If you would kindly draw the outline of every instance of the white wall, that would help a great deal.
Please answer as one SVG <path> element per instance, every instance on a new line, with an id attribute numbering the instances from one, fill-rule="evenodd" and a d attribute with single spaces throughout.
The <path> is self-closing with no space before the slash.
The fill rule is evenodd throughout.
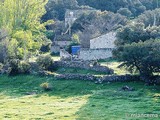
<path id="1" fill-rule="evenodd" d="M 60 51 L 60 46 L 54 45 L 56 46 L 51 46 L 51 53 L 59 53 Z"/>
<path id="2" fill-rule="evenodd" d="M 116 33 L 114 32 L 110 32 L 106 34 L 95 38 L 90 40 L 90 49 L 94 49 L 105 48 L 115 48 L 115 46 L 114 42 L 116 39 Z"/>
<path id="3" fill-rule="evenodd" d="M 112 57 L 112 49 L 81 49 L 79 54 L 78 58 L 84 60 L 93 60 L 104 59 Z"/>
<path id="4" fill-rule="evenodd" d="M 72 57 L 68 52 L 63 49 L 61 49 L 60 52 L 60 57 L 62 60 L 71 59 Z"/>

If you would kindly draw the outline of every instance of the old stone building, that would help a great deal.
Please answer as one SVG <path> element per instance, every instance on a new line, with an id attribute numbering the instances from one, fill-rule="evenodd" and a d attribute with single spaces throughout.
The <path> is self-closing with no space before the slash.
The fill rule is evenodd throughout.
<path id="1" fill-rule="evenodd" d="M 67 29 L 69 34 L 71 34 L 71 28 L 73 24 L 75 21 L 76 20 L 81 16 L 82 16 L 82 15 L 87 13 L 87 14 L 92 12 L 97 10 L 91 9 L 83 9 L 71 10 L 67 9 L 69 10 L 66 10 L 65 17 L 65 27 L 67 28 L 69 29 Z"/>
<path id="2" fill-rule="evenodd" d="M 81 48 L 81 50 L 80 50 L 78 58 L 84 60 L 93 60 L 104 59 L 112 57 L 112 52 L 115 47 L 115 44 L 114 43 L 116 39 L 116 33 L 114 32 L 109 32 L 109 33 L 99 36 L 90 40 L 90 48 Z"/>
<path id="3" fill-rule="evenodd" d="M 105 34 L 95 37 L 87 41 L 90 41 L 88 47 L 82 47 L 84 46 L 82 42 L 81 48 L 76 58 L 80 60 L 91 60 L 104 59 L 112 57 L 112 52 L 115 47 L 114 42 L 116 39 L 116 33 L 111 31 Z M 64 33 L 68 33 L 66 34 L 71 35 L 71 27 L 75 21 L 77 19 L 82 15 L 86 13 L 89 13 L 94 11 L 96 10 L 91 10 L 81 9 L 79 10 L 67 10 L 65 14 L 65 26 L 67 30 L 68 31 Z M 65 36 L 63 39 L 63 40 L 54 41 L 52 45 L 51 50 L 52 52 L 56 53 L 60 52 L 61 47 L 62 49 L 69 45 L 72 41 L 66 41 L 64 38 L 66 38 Z M 60 54 L 63 55 L 60 57 L 64 57 L 63 56 L 65 53 L 63 52 L 64 54 Z"/>
<path id="4" fill-rule="evenodd" d="M 60 35 L 56 35 L 56 36 L 53 41 L 51 48 L 51 52 L 54 53 L 59 53 L 61 48 L 63 48 L 69 45 L 72 41 L 71 27 L 75 21 L 77 19 L 82 15 L 86 13 L 89 13 L 95 11 L 94 9 L 85 9 L 69 10 L 70 9 L 66 10 L 65 17 L 65 27 L 66 31 L 62 34 Z"/>
<path id="5" fill-rule="evenodd" d="M 105 59 L 109 58 L 113 56 L 112 53 L 112 52 L 115 48 L 115 44 L 114 43 L 116 39 L 116 33 L 114 32 L 111 32 L 107 33 L 103 35 L 97 37 L 90 40 L 90 48 L 82 48 L 81 46 L 81 48 L 77 56 L 76 56 L 76 60 L 94 60 Z M 63 54 L 61 54 L 61 58 L 66 58 L 64 57 L 68 56 L 68 52 L 66 55 L 63 51 Z M 75 57 L 75 56 L 71 56 L 74 57 L 72 60 L 74 60 Z"/>
<path id="6" fill-rule="evenodd" d="M 66 10 L 65 17 L 65 26 L 67 27 L 68 26 L 72 26 L 76 19 L 77 19 L 82 15 L 86 13 L 90 13 L 97 10 L 92 9 L 83 9 L 71 10 L 67 9 L 69 10 Z"/>
<path id="7" fill-rule="evenodd" d="M 51 47 L 51 53 L 57 54 L 61 51 L 59 50 L 62 49 L 71 44 L 72 41 L 62 40 L 64 41 L 53 41 Z"/>
<path id="8" fill-rule="evenodd" d="M 109 33 L 102 35 L 99 36 L 90 40 L 90 49 L 106 49 L 106 48 L 110 49 L 114 49 L 115 48 L 115 44 L 114 44 L 116 37 L 116 33 L 114 32 L 109 32 Z"/>

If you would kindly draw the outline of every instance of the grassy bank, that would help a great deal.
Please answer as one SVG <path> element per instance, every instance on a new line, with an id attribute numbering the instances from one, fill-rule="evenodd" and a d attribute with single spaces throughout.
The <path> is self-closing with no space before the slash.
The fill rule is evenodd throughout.
<path id="1" fill-rule="evenodd" d="M 160 86 L 145 86 L 142 82 L 137 83 L 133 82 L 134 83 L 123 83 L 101 84 L 95 84 L 91 82 L 86 81 L 72 80 L 68 81 L 62 80 L 55 80 L 50 77 L 26 76 L 22 76 L 10 77 L 4 76 L 0 76 L 0 119 L 15 120 L 24 119 L 51 120 L 55 119 L 60 120 L 76 120 L 74 119 L 81 120 L 122 120 L 120 119 L 129 120 L 133 120 L 133 118 L 126 118 L 126 114 L 141 113 L 147 113 L 147 114 L 151 113 L 160 114 Z M 40 88 L 40 84 L 44 82 L 49 82 L 53 87 L 53 91 L 45 92 Z M 124 91 L 120 90 L 123 85 L 127 85 L 135 88 L 135 91 Z M 147 119 L 154 120 L 152 118 L 142 118 L 140 119 Z M 33 95 L 27 95 L 27 93 L 33 93 Z M 140 118 L 135 118 L 135 119 L 139 120 Z M 160 118 L 153 118 L 156 120 Z"/>

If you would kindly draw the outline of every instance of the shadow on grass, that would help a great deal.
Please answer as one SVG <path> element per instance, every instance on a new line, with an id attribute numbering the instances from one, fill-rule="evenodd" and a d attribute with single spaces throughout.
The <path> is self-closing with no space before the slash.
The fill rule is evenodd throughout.
<path id="1" fill-rule="evenodd" d="M 89 81 L 72 80 L 66 81 L 68 80 L 56 80 L 52 77 L 45 77 L 26 75 L 22 75 L 18 76 L 14 76 L 12 77 L 4 76 L 0 76 L 0 92 L 3 93 L 4 93 L 9 96 L 18 97 L 25 96 L 27 92 L 33 92 L 37 93 L 38 96 L 45 93 L 51 96 L 67 97 L 78 96 L 87 95 L 92 93 L 92 90 L 97 90 L 106 88 L 105 87 L 103 84 L 99 85 L 97 85 Z M 40 86 L 41 83 L 45 83 L 43 82 L 48 82 L 53 86 L 53 90 L 51 91 L 46 92 L 42 90 L 42 89 Z"/>
<path id="2" fill-rule="evenodd" d="M 92 70 L 88 70 L 77 68 L 69 68 L 61 67 L 57 69 L 56 73 L 61 74 L 70 73 L 74 73 L 74 74 L 78 73 L 82 74 L 86 74 L 89 75 L 87 74 L 94 75 L 106 75 L 106 73 L 104 72 L 99 72 Z"/>
<path id="3" fill-rule="evenodd" d="M 160 87 L 158 86 L 145 86 L 144 83 L 138 82 L 139 83 L 134 82 L 128 83 L 121 83 L 103 84 L 95 84 L 94 82 L 77 80 L 56 80 L 52 77 L 44 77 L 28 75 L 20 75 L 18 76 L 9 77 L 7 76 L 0 76 L 0 92 L 4 92 L 10 96 L 24 96 L 26 92 L 36 92 L 37 94 L 41 94 L 46 93 L 51 96 L 53 95 L 58 96 L 65 97 L 78 96 L 92 94 L 94 90 L 95 91 L 100 90 L 104 90 L 104 89 L 113 91 L 118 89 L 125 85 L 129 85 L 136 88 L 138 91 L 139 93 L 142 89 L 147 91 L 147 90 L 151 93 L 158 92 L 160 91 Z M 41 83 L 43 83 L 46 82 L 50 83 L 53 87 L 53 91 L 49 91 L 47 92 L 43 91 L 41 87 L 40 86 Z"/>
<path id="4" fill-rule="evenodd" d="M 160 115 L 159 107 L 160 105 L 160 99 L 158 98 L 153 97 L 155 93 L 156 93 L 160 90 L 151 90 L 156 88 L 154 87 L 146 88 L 142 85 L 138 85 L 130 83 L 132 84 L 129 84 L 136 87 L 136 90 L 134 91 L 120 91 L 116 89 L 113 89 L 97 91 L 89 98 L 87 104 L 86 104 L 75 114 L 78 116 L 77 120 L 123 120 L 131 120 L 135 119 L 139 120 L 143 119 L 150 120 L 159 120 L 159 118 L 136 118 L 128 117 L 125 115 L 136 114 L 156 114 Z"/>
<path id="5" fill-rule="evenodd" d="M 117 120 L 121 119 L 121 120 L 125 119 L 129 120 L 133 120 L 134 119 L 131 117 L 127 117 L 126 114 L 156 114 L 160 115 L 159 109 L 160 103 L 160 87 L 158 86 L 144 86 L 144 84 L 139 82 L 137 83 L 131 82 L 133 83 L 117 83 L 109 84 L 111 85 L 107 87 L 110 89 L 97 90 L 93 92 L 92 96 L 88 98 L 88 102 L 75 114 L 78 116 L 77 120 L 108 120 L 112 119 L 113 120 Z M 124 91 L 117 89 L 126 84 L 135 88 L 135 91 Z M 141 119 L 154 120 L 159 120 L 159 118 L 151 118 L 147 117 L 149 118 L 143 118 Z M 135 119 L 139 120 L 139 118 L 133 118 Z"/>

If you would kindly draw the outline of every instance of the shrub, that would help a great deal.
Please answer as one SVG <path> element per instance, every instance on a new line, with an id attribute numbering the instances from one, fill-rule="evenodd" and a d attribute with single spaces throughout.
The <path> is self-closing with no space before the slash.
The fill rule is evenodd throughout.
<path id="1" fill-rule="evenodd" d="M 60 52 L 54 53 L 56 52 L 53 52 L 49 55 L 54 56 L 60 56 Z"/>
<path id="2" fill-rule="evenodd" d="M 40 51 L 45 53 L 50 51 L 51 47 L 51 44 L 49 43 L 47 44 L 43 44 L 40 49 Z"/>
<path id="3" fill-rule="evenodd" d="M 48 70 L 50 69 L 53 64 L 54 61 L 53 60 L 51 56 L 49 55 L 42 55 L 38 57 L 36 61 L 41 69 Z"/>
<path id="4" fill-rule="evenodd" d="M 3 54 L 5 54 L 3 49 L 4 49 L 5 46 L 0 43 L 0 62 L 3 63 L 5 58 L 5 55 Z"/>
<path id="5" fill-rule="evenodd" d="M 50 83 L 46 82 L 44 84 L 43 82 L 40 86 L 44 91 L 48 91 L 52 90 L 52 85 L 51 87 Z"/>
<path id="6" fill-rule="evenodd" d="M 9 67 L 8 74 L 10 75 L 14 75 L 18 74 L 19 70 L 18 69 L 20 62 L 20 60 L 16 59 L 11 59 L 9 62 Z"/>
<path id="7" fill-rule="evenodd" d="M 8 73 L 10 75 L 25 74 L 29 73 L 30 72 L 30 68 L 31 68 L 30 64 L 26 62 L 22 62 L 18 59 L 11 59 L 8 64 L 9 64 Z"/>
<path id="8" fill-rule="evenodd" d="M 20 73 L 26 74 L 31 72 L 30 71 L 31 65 L 28 63 L 23 61 L 23 62 L 20 63 L 18 68 L 19 72 Z"/>
<path id="9" fill-rule="evenodd" d="M 0 74 L 3 70 L 3 65 L 4 64 L 0 63 Z"/>

